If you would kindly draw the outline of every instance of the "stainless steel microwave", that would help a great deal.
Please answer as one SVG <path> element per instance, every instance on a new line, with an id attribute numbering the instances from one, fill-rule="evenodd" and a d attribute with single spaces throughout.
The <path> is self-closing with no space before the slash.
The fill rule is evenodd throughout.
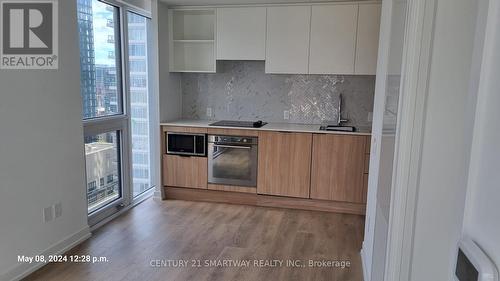
<path id="1" fill-rule="evenodd" d="M 167 154 L 179 155 L 192 156 L 207 156 L 206 149 L 207 145 L 206 140 L 206 134 L 184 133 L 170 132 L 166 132 L 166 148 Z"/>

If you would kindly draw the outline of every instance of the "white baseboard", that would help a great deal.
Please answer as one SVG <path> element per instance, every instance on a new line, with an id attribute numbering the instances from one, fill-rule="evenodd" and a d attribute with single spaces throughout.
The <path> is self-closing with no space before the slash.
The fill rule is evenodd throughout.
<path id="1" fill-rule="evenodd" d="M 366 260 L 364 248 L 364 243 L 363 241 L 363 245 L 360 252 L 361 258 L 362 267 L 363 279 L 365 281 L 370 281 L 370 277 L 367 271 L 366 262 Z"/>
<path id="2" fill-rule="evenodd" d="M 89 227 L 86 227 L 81 230 L 71 235 L 51 246 L 47 249 L 39 254 L 44 256 L 53 255 L 63 254 L 86 240 L 91 237 L 91 233 Z M 27 276 L 47 264 L 45 263 L 22 263 L 15 266 L 2 275 L 0 275 L 0 280 L 7 280 L 16 281 L 21 279 Z"/>

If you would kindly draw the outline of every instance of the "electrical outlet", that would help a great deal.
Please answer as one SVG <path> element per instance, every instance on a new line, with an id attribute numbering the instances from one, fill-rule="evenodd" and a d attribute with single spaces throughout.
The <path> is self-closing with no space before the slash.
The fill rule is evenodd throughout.
<path id="1" fill-rule="evenodd" d="M 373 120 L 373 112 L 368 112 L 367 120 L 368 122 L 372 122 Z"/>
<path id="2" fill-rule="evenodd" d="M 289 120 L 290 116 L 288 115 L 290 114 L 289 110 L 284 110 L 283 114 L 285 114 L 283 116 L 284 120 Z"/>
<path id="3" fill-rule="evenodd" d="M 52 220 L 53 220 L 53 210 L 52 206 L 48 207 L 47 207 L 42 210 L 43 220 L 44 222 L 48 222 Z"/>
<path id="4" fill-rule="evenodd" d="M 62 206 L 61 202 L 56 203 L 58 204 L 53 205 L 54 211 L 54 217 L 57 218 L 62 216 Z"/>
<path id="5" fill-rule="evenodd" d="M 211 107 L 207 107 L 207 109 L 206 113 L 207 117 L 212 117 L 212 108 Z"/>

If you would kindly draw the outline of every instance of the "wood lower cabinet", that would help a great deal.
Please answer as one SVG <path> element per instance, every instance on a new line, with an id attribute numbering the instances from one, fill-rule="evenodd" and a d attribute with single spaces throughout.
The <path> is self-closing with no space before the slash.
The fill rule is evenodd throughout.
<path id="1" fill-rule="evenodd" d="M 310 183 L 311 175 L 311 156 L 312 134 L 308 133 L 259 132 L 258 172 L 258 176 L 257 193 L 262 194 L 285 196 L 305 198 L 309 198 Z"/>
<path id="2" fill-rule="evenodd" d="M 162 142 L 165 144 L 165 131 L 234 135 L 258 136 L 258 153 L 257 188 L 240 186 L 208 184 L 208 162 L 206 157 L 186 157 L 165 154 L 163 149 L 163 178 L 164 194 L 166 198 L 214 202 L 219 202 L 299 209 L 358 214 L 364 214 L 366 205 L 370 154 L 370 136 L 360 135 L 346 135 L 330 133 L 310 133 L 218 128 L 202 128 L 171 126 L 162 126 L 163 135 Z"/>
<path id="3" fill-rule="evenodd" d="M 314 134 L 313 139 L 311 181 L 311 194 L 310 198 L 315 199 L 331 200 L 355 203 L 366 203 L 365 152 L 367 137 L 363 136 L 357 136 L 318 134 Z"/>
<path id="4" fill-rule="evenodd" d="M 171 155 L 163 154 L 163 186 L 183 187 L 203 189 L 207 189 L 207 180 L 208 175 L 207 166 L 207 157 L 186 157 L 175 155 Z"/>

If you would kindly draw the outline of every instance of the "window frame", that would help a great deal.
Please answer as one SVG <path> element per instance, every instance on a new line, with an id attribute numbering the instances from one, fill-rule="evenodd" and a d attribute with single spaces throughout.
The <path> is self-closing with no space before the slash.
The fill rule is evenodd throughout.
<path id="1" fill-rule="evenodd" d="M 126 125 L 126 119 L 121 118 L 117 120 L 111 119 L 107 122 L 103 122 L 84 125 L 84 138 L 101 134 L 112 132 L 116 132 L 117 136 L 117 145 L 119 161 L 118 166 L 118 179 L 120 187 L 120 197 L 108 204 L 94 210 L 88 214 L 89 225 L 94 225 L 111 215 L 115 213 L 123 206 L 127 204 L 129 197 L 126 190 L 129 179 L 128 171 L 129 167 L 128 161 L 129 153 L 127 147 L 128 147 L 127 128 L 122 126 Z"/>
<path id="2" fill-rule="evenodd" d="M 149 82 L 148 94 L 150 102 L 149 119 L 149 128 L 154 131 L 153 125 L 158 119 L 151 105 L 152 97 L 157 97 L 156 90 L 157 86 L 153 86 L 154 71 L 153 34 L 153 29 L 151 25 L 151 13 L 135 7 L 130 6 L 121 1 L 111 0 L 97 0 L 117 8 L 117 19 L 118 23 L 114 22 L 115 36 L 115 57 L 119 56 L 116 61 L 117 78 L 121 81 L 117 81 L 118 100 L 120 113 L 89 118 L 82 118 L 84 133 L 84 137 L 115 131 L 119 134 L 117 143 L 119 151 L 120 162 L 118 179 L 120 183 L 121 197 L 107 205 L 88 214 L 88 222 L 90 226 L 94 226 L 120 211 L 123 207 L 136 204 L 144 200 L 153 194 L 158 184 L 158 172 L 155 165 L 158 159 L 154 152 L 159 141 L 155 139 L 159 133 L 152 132 L 149 137 L 150 153 L 150 167 L 149 172 L 151 188 L 134 198 L 132 180 L 133 176 L 132 153 L 131 110 L 131 92 L 129 60 L 128 21 L 128 11 L 144 17 L 148 19 L 146 39 L 147 43 L 145 49 L 148 55 L 147 69 Z"/>

